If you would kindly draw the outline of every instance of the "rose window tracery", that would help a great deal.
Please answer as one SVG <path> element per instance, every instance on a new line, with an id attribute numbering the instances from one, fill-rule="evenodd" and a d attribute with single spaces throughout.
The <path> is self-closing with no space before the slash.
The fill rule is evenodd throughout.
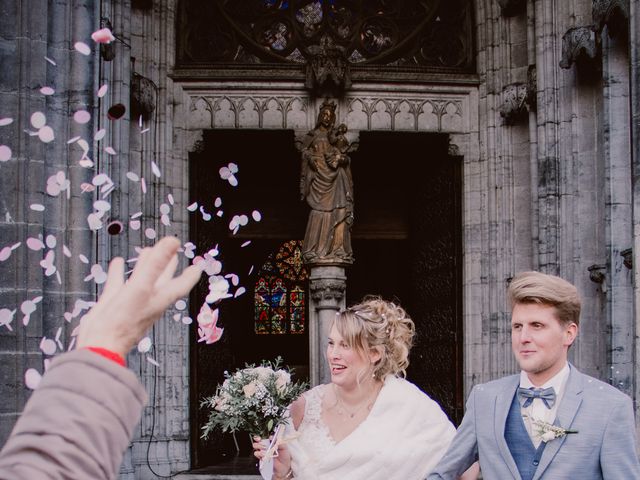
<path id="1" fill-rule="evenodd" d="M 219 63 L 278 63 L 301 64 L 308 63 L 321 51 L 326 51 L 327 45 L 335 51 L 339 51 L 350 64 L 414 65 L 468 71 L 473 67 L 471 0 L 212 0 L 182 0 L 179 5 L 178 20 L 178 65 L 209 65 Z"/>

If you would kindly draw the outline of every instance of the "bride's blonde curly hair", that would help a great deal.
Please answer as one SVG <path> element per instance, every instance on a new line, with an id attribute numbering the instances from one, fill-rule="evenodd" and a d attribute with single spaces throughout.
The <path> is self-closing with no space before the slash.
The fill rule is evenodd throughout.
<path id="1" fill-rule="evenodd" d="M 392 302 L 386 301 L 378 297 L 365 297 L 362 302 L 336 314 L 334 324 L 347 345 L 364 355 L 371 349 L 378 349 L 381 354 L 380 360 L 374 365 L 373 375 L 376 380 L 383 380 L 388 374 L 405 377 L 409 362 L 409 353 L 415 332 L 415 327 L 414 323 L 404 309 Z"/>

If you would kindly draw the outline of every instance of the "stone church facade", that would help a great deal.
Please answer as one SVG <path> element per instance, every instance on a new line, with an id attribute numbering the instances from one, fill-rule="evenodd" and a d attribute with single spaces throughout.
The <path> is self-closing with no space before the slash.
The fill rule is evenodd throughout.
<path id="1" fill-rule="evenodd" d="M 377 63 L 372 58 L 330 57 L 337 80 L 327 92 L 321 90 L 309 57 L 283 58 L 279 53 L 291 39 L 280 30 L 269 44 L 271 59 L 252 52 L 239 32 L 260 22 L 242 23 L 248 12 L 224 11 L 228 2 L 209 2 L 221 11 L 198 10 L 198 2 L 171 0 L 70 0 L 62 2 L 2 0 L 0 19 L 0 117 L 13 118 L 13 123 L 0 127 L 0 144 L 11 147 L 11 159 L 0 163 L 0 249 L 32 237 L 53 235 L 75 253 L 83 252 L 93 263 L 103 264 L 114 255 L 135 256 L 134 247 L 150 243 L 144 229 L 127 228 L 119 235 L 91 231 L 85 220 L 95 200 L 77 186 L 104 172 L 117 186 L 110 196 L 112 218 L 128 223 L 132 216 L 159 233 L 191 238 L 195 227 L 186 206 L 194 202 L 194 158 L 212 150 L 211 131 L 291 131 L 292 148 L 315 125 L 318 108 L 328 95 L 336 101 L 337 122 L 349 126 L 349 140 L 364 150 L 367 137 L 416 134 L 445 143 L 439 159 L 459 164 L 456 267 L 459 271 L 455 302 L 453 341 L 460 387 L 451 409 L 459 408 L 472 386 L 515 371 L 505 293 L 508 282 L 518 271 L 534 269 L 562 276 L 577 285 L 584 297 L 579 340 L 571 351 L 571 361 L 584 372 L 607 381 L 637 400 L 640 395 L 637 360 L 638 285 L 636 270 L 640 220 L 639 143 L 640 0 L 450 0 L 459 45 L 445 36 L 432 38 L 416 52 L 410 42 Z M 60 326 L 67 341 L 77 320 L 61 321 L 77 299 L 94 299 L 96 287 L 86 280 L 87 265 L 59 260 L 58 278 L 41 274 L 42 252 L 21 247 L 0 265 L 0 307 L 18 311 L 10 329 L 0 323 L 2 369 L 0 438 L 6 438 L 29 395 L 23 380 L 26 368 L 43 369 L 42 337 L 54 338 Z M 196 464 L 198 427 L 193 413 L 195 344 L 187 327 L 171 320 L 174 311 L 151 332 L 157 368 L 138 354 L 130 354 L 129 364 L 140 376 L 151 397 L 122 468 L 122 478 L 141 479 L 188 470 Z M 308 311 L 309 375 L 315 384 L 324 378 L 321 352 L 326 315 L 347 304 L 349 269 L 332 271 L 311 279 Z M 102 25 L 110 28 L 118 40 L 85 57 L 74 50 L 74 41 L 86 41 Z M 34 111 L 44 111 L 57 137 L 52 143 L 39 142 L 27 134 Z M 80 167 L 81 149 L 65 140 L 79 135 L 90 140 L 101 127 L 107 130 L 105 141 L 88 143 L 93 168 Z M 63 170 L 72 185 L 67 199 L 46 193 L 47 178 Z M 389 14 L 373 38 L 400 44 L 402 29 L 385 37 L 383 25 L 408 25 Z M 41 295 L 42 301 L 26 327 L 21 324 L 20 303 Z M 389 158 L 387 168 L 378 173 L 402 188 L 402 172 L 394 172 L 395 158 Z M 446 22 L 441 1 L 431 1 L 425 20 Z M 179 208 L 173 208 L 169 227 L 158 210 L 170 193 Z M 73 122 L 72 113 L 83 108 L 93 115 L 88 123 Z M 112 106 L 121 103 L 128 107 L 124 118 L 113 120 Z M 149 180 L 146 192 L 126 174 L 130 171 Z M 298 2 L 311 11 L 335 2 Z M 253 2 L 285 10 L 290 2 Z M 400 144 L 393 149 L 398 159 L 408 154 Z M 417 20 L 408 32 L 412 35 L 426 24 Z M 232 50 L 226 50 L 228 38 L 241 38 Z M 398 226 L 395 239 L 413 236 Z M 110 85 L 104 97 L 95 96 L 102 84 Z M 41 95 L 43 86 L 53 87 L 56 95 Z M 418 162 L 430 152 L 410 152 Z M 29 207 L 36 203 L 45 206 L 44 214 Z M 382 13 L 389 2 L 378 1 Z M 108 144 L 118 155 L 104 151 Z"/>

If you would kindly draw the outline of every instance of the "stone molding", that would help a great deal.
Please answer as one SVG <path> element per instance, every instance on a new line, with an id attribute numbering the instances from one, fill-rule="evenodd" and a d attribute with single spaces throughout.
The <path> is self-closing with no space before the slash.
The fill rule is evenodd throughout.
<path id="1" fill-rule="evenodd" d="M 470 118 L 469 90 L 457 94 L 436 94 L 432 93 L 382 96 L 350 95 L 341 100 L 337 111 L 338 121 L 347 124 L 350 130 L 416 131 L 461 133 L 469 131 L 469 126 L 476 122 Z M 187 92 L 190 96 L 189 129 L 238 128 L 291 129 L 308 131 L 314 127 L 316 109 L 305 95 L 289 94 L 258 95 L 255 91 L 251 94 L 247 93 L 230 94 L 226 92 Z"/>
<path id="2" fill-rule="evenodd" d="M 503 98 L 503 102 L 500 108 L 500 114 L 504 119 L 506 124 L 510 125 L 515 123 L 522 118 L 526 118 L 528 110 L 527 105 L 527 84 L 520 82 L 515 82 L 504 87 L 502 92 Z"/>
<path id="3" fill-rule="evenodd" d="M 316 302 L 331 300 L 339 302 L 343 299 L 346 289 L 346 281 L 343 281 L 335 279 L 312 279 L 309 286 L 311 298 Z"/>
<path id="4" fill-rule="evenodd" d="M 614 37 L 620 33 L 625 33 L 628 31 L 629 9 L 629 0 L 593 0 L 592 5 L 592 15 L 595 27 L 598 32 L 602 32 L 606 24 L 609 36 Z"/>
<path id="5" fill-rule="evenodd" d="M 562 58 L 558 66 L 564 69 L 569 69 L 575 63 L 590 63 L 599 57 L 599 43 L 593 26 L 579 26 L 567 30 L 562 39 Z"/>

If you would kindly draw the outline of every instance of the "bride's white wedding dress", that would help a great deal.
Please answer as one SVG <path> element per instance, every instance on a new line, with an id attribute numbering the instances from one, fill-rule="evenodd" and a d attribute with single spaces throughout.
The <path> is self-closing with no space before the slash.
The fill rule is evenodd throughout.
<path id="1" fill-rule="evenodd" d="M 305 393 L 305 415 L 296 433 L 291 426 L 286 434 L 296 436 L 288 445 L 291 452 L 295 480 L 385 480 L 394 479 L 403 480 L 423 480 L 444 454 L 455 433 L 455 429 L 437 403 L 432 400 L 414 385 L 404 379 L 388 376 L 367 418 L 350 434 L 339 442 L 335 442 L 321 416 L 321 402 L 328 385 L 321 385 Z"/>

